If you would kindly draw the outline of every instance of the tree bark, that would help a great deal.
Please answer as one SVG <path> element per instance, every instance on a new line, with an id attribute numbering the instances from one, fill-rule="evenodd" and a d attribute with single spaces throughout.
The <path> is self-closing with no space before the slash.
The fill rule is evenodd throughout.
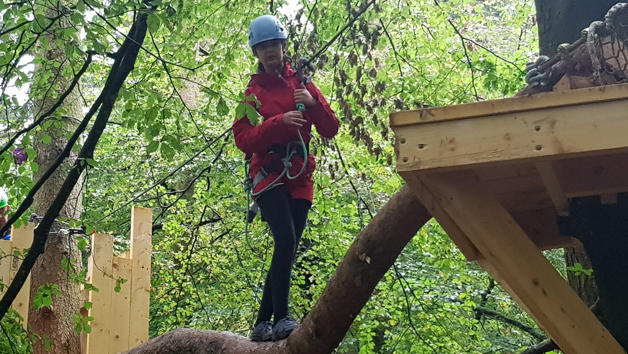
<path id="1" fill-rule="evenodd" d="M 577 293 L 582 300 L 590 307 L 598 300 L 598 294 L 597 285 L 593 276 L 582 273 L 583 274 L 577 274 L 572 271 L 568 271 L 567 275 L 569 284 Z M 588 270 L 592 268 L 591 263 L 584 249 L 582 248 L 566 248 L 564 253 L 566 265 L 567 267 L 571 267 L 578 263 L 582 265 L 583 269 Z"/>
<path id="2" fill-rule="evenodd" d="M 603 21 L 605 15 L 609 9 L 619 1 L 617 0 L 535 0 L 539 33 L 540 54 L 551 56 L 557 52 L 557 47 L 563 43 L 572 43 L 579 38 L 583 29 L 588 28 L 592 21 Z"/>
<path id="3" fill-rule="evenodd" d="M 77 247 L 75 238 L 59 233 L 60 225 L 55 223 L 48 238 L 44 252 L 32 268 L 30 298 L 33 299 L 41 286 L 48 284 L 56 284 L 61 295 L 52 297 L 52 305 L 36 309 L 31 306 L 29 310 L 28 323 L 29 331 L 40 339 L 34 345 L 34 354 L 80 354 L 80 338 L 74 331 L 74 315 L 80 311 L 80 289 L 78 283 L 69 279 L 71 274 L 79 274 L 81 267 L 81 255 Z M 43 35 L 51 45 L 51 50 L 36 49 L 37 53 L 46 58 L 43 64 L 36 65 L 35 75 L 53 74 L 43 87 L 33 87 L 31 94 L 34 99 L 35 117 L 47 111 L 56 103 L 57 97 L 67 90 L 73 77 L 64 77 L 62 72 L 67 64 L 64 48 L 56 47 L 57 31 L 72 25 L 68 18 L 61 18 L 56 25 Z M 67 136 L 73 132 L 79 124 L 77 118 L 82 116 L 78 93 L 75 89 L 65 100 L 62 106 L 68 114 L 60 119 L 53 117 L 45 118 L 54 122 L 48 129 L 39 129 L 35 135 L 33 146 L 37 155 L 35 160 L 40 169 L 33 176 L 34 180 L 39 180 L 45 172 L 57 158 L 68 142 Z M 44 215 L 54 200 L 76 158 L 77 153 L 72 153 L 45 183 L 35 196 L 33 203 L 33 211 L 39 215 Z M 71 219 L 80 219 L 82 207 L 80 180 L 59 215 Z M 55 17 L 61 14 L 50 9 L 45 12 L 48 17 Z M 45 350 L 46 341 L 51 342 L 51 350 Z M 63 269 L 62 264 L 65 260 L 69 266 Z M 62 63 L 56 69 L 53 63 Z M 50 143 L 43 142 L 50 137 Z"/>
<path id="4" fill-rule="evenodd" d="M 628 303 L 625 298 L 628 293 L 628 259 L 626 255 L 628 251 L 628 193 L 623 193 L 618 196 L 618 204 L 600 204 L 600 197 L 587 197 L 575 198 L 570 201 L 570 214 L 569 218 L 571 233 L 582 242 L 590 258 L 597 283 L 604 322 L 609 331 L 624 348 L 628 349 Z"/>
<path id="5" fill-rule="evenodd" d="M 303 322 L 302 326 L 286 340 L 277 342 L 255 343 L 244 337 L 230 333 L 183 329 L 169 332 L 126 352 L 126 354 L 257 354 L 265 353 L 290 354 L 331 354 L 344 337 L 350 326 L 370 297 L 378 282 L 393 264 L 405 246 L 431 217 L 429 213 L 417 199 L 409 187 L 405 186 L 394 195 L 371 221 L 360 233 L 345 255 L 318 301 Z"/>

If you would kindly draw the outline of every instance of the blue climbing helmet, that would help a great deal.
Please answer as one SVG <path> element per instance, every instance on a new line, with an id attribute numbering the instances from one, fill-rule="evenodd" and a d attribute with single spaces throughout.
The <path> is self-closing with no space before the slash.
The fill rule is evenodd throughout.
<path id="1" fill-rule="evenodd" d="M 275 16 L 271 15 L 264 15 L 256 18 L 250 23 L 249 38 L 248 43 L 250 48 L 252 48 L 259 43 L 276 39 L 287 40 L 288 36 L 287 30 Z"/>

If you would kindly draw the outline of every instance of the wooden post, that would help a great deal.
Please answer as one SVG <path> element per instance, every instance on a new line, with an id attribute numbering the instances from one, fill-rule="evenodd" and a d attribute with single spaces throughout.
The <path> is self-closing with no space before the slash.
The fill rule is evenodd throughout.
<path id="1" fill-rule="evenodd" d="M 98 291 L 90 291 L 89 300 L 92 304 L 89 315 L 94 318 L 91 322 L 92 331 L 87 337 L 87 352 L 90 354 L 108 354 L 108 350 L 110 343 L 111 313 L 111 293 L 113 288 L 112 269 L 113 247 L 113 236 L 104 234 L 94 234 L 92 237 L 92 253 L 90 261 L 88 264 L 88 280 Z"/>
<path id="2" fill-rule="evenodd" d="M 152 241 L 152 210 L 147 208 L 135 207 L 132 209 L 131 222 L 131 240 L 130 251 L 132 263 L 131 297 L 130 312 L 130 325 L 129 344 L 131 348 L 148 341 L 149 321 L 150 285 Z"/>
<path id="3" fill-rule="evenodd" d="M 110 353 L 119 353 L 127 350 L 131 348 L 129 341 L 130 329 L 130 304 L 132 276 L 132 260 L 118 257 L 113 257 L 113 277 L 115 282 L 119 279 L 124 279 L 127 281 L 120 286 L 120 292 L 113 291 L 111 297 L 112 325 L 110 333 L 111 337 Z"/>
<path id="4" fill-rule="evenodd" d="M 33 241 L 34 227 L 34 223 L 30 223 L 17 229 L 13 228 L 11 232 L 12 248 L 12 252 L 18 251 L 22 253 L 27 249 L 31 247 Z M 23 325 L 26 330 L 28 319 L 28 314 L 30 303 L 30 286 L 31 276 L 29 275 L 22 288 L 15 299 L 11 307 L 21 315 L 24 321 Z M 11 266 L 11 280 L 21 264 L 21 259 L 14 257 Z"/>
<path id="5" fill-rule="evenodd" d="M 438 209 L 448 215 L 475 246 L 481 254 L 484 262 L 488 263 L 487 269 L 493 277 L 504 284 L 504 288 L 522 304 L 548 333 L 553 340 L 568 354 L 625 354 L 624 350 L 591 312 L 542 254 L 521 228 L 475 174 L 469 171 L 426 175 L 408 175 L 403 177 L 423 202 L 432 201 L 427 210 Z"/>
<path id="6" fill-rule="evenodd" d="M 11 275 L 12 251 L 12 240 L 0 240 L 0 280 L 5 287 L 9 286 L 11 279 Z M 0 291 L 0 295 L 4 295 L 4 291 Z"/>

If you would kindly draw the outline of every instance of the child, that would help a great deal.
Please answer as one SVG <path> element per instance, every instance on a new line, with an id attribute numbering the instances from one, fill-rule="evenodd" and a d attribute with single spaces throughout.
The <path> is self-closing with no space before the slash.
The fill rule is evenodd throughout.
<path id="1" fill-rule="evenodd" d="M 332 139 L 338 131 L 339 123 L 334 113 L 317 87 L 311 82 L 305 83 L 290 66 L 285 53 L 288 35 L 284 27 L 274 16 L 266 15 L 255 19 L 250 23 L 249 44 L 253 53 L 259 59 L 258 73 L 253 75 L 245 93 L 247 97 L 253 93 L 260 103 L 258 113 L 264 118 L 259 125 L 252 125 L 248 118 L 235 119 L 233 130 L 237 147 L 251 158 L 250 176 L 253 181 L 253 195 L 260 193 L 256 199 L 263 217 L 269 225 L 275 244 L 271 266 L 266 279 L 260 308 L 251 337 L 253 341 L 276 341 L 287 337 L 300 325 L 288 315 L 288 303 L 292 266 L 313 198 L 313 187 L 312 174 L 315 168 L 315 160 L 308 150 L 312 124 L 321 136 Z M 284 168 L 282 161 L 291 145 L 296 147 L 297 154 L 291 156 L 288 174 L 281 175 Z M 297 110 L 297 104 L 306 106 L 304 112 Z"/>
<path id="2" fill-rule="evenodd" d="M 8 203 L 8 198 L 6 194 L 3 190 L 0 190 L 0 229 L 8 222 L 8 218 L 7 218 L 6 214 L 10 207 Z M 5 240 L 9 240 L 10 238 L 10 231 L 6 231 L 5 235 L 0 235 Z"/>

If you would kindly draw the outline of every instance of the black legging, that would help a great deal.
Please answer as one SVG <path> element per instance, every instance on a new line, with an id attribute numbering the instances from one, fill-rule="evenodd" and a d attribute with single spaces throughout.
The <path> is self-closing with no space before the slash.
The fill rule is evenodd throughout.
<path id="1" fill-rule="evenodd" d="M 311 204 L 308 200 L 300 199 L 293 199 L 285 186 L 280 185 L 265 192 L 256 199 L 261 211 L 262 215 L 270 227 L 274 240 L 274 251 L 270 269 L 266 277 L 261 304 L 256 324 L 270 320 L 273 314 L 275 323 L 288 315 L 288 304 L 292 267 L 300 240 L 307 221 L 307 217 Z"/>

